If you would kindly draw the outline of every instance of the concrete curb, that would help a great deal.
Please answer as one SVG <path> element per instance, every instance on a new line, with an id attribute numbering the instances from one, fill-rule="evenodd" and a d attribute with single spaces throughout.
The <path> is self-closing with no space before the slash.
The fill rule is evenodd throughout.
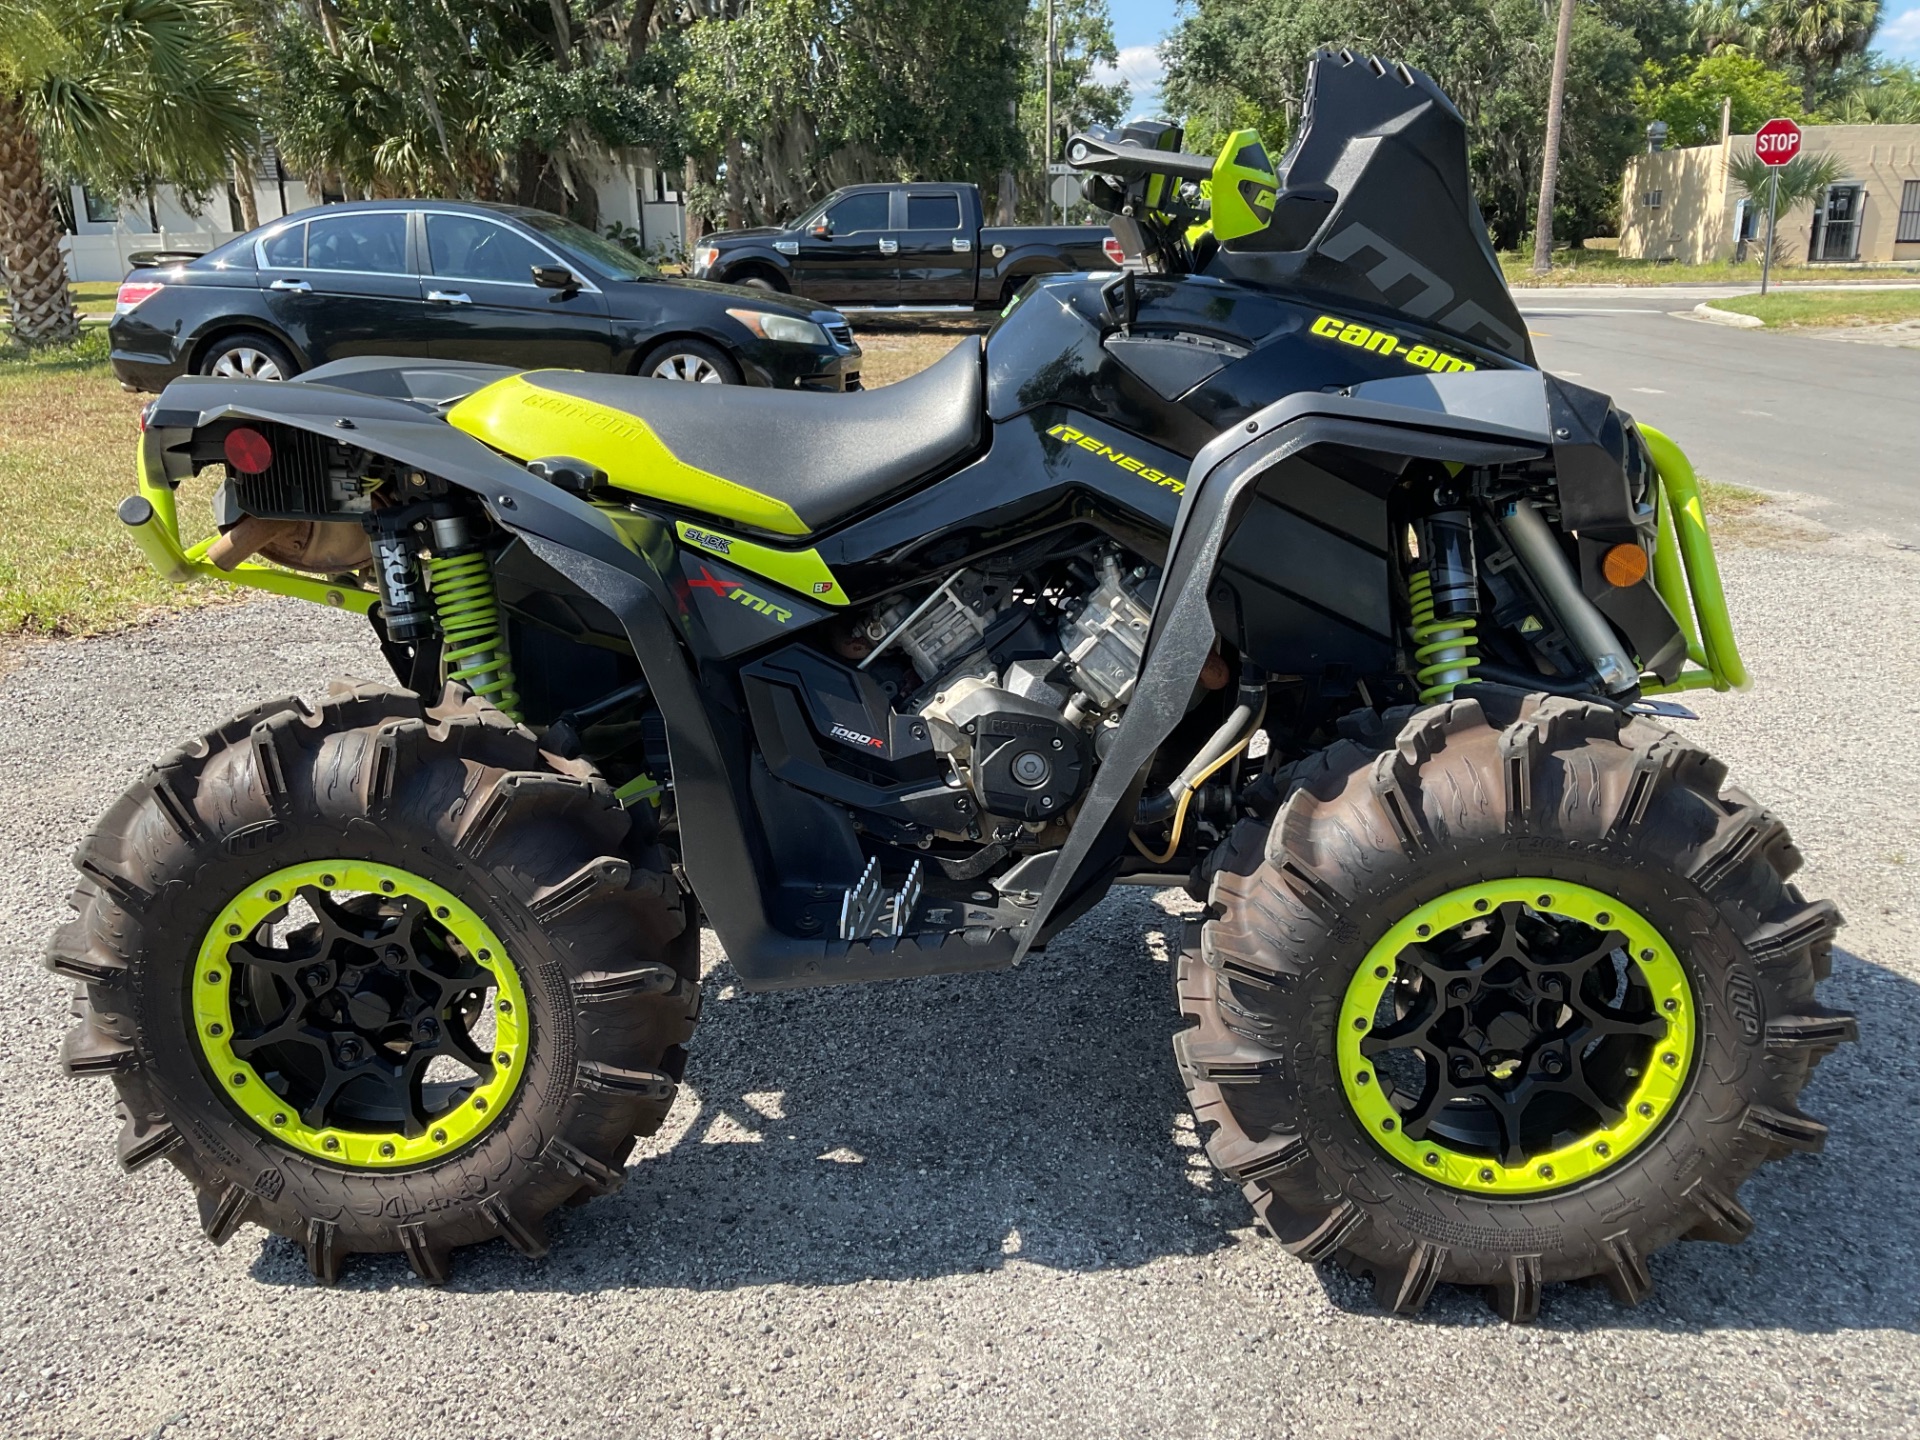
<path id="1" fill-rule="evenodd" d="M 1758 317 L 1713 308 L 1709 302 L 1702 302 L 1694 307 L 1690 316 L 1711 323 L 1741 328 L 1764 328 L 1765 322 Z"/>

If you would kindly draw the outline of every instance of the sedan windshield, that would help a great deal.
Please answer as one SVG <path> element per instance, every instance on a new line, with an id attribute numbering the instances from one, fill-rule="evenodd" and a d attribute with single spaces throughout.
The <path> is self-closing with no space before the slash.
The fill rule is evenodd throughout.
<path id="1" fill-rule="evenodd" d="M 629 250 L 575 223 L 550 214 L 522 214 L 518 218 L 606 279 L 628 281 L 657 277 L 657 270 Z"/>

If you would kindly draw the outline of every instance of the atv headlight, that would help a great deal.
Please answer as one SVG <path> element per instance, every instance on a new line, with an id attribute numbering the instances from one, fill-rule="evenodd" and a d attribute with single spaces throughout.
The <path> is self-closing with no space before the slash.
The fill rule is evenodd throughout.
<path id="1" fill-rule="evenodd" d="M 749 309 L 730 309 L 727 313 L 756 334 L 770 341 L 797 345 L 824 346 L 828 344 L 826 333 L 817 325 L 800 317 Z"/>

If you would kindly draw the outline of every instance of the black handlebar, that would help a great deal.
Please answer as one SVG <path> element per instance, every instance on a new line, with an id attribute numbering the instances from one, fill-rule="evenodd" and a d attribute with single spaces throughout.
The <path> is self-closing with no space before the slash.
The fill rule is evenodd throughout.
<path id="1" fill-rule="evenodd" d="M 1131 177 L 1159 174 L 1196 181 L 1211 179 L 1215 161 L 1205 156 L 1155 149 L 1118 139 L 1106 139 L 1080 132 L 1068 141 L 1066 160 L 1074 169 Z"/>

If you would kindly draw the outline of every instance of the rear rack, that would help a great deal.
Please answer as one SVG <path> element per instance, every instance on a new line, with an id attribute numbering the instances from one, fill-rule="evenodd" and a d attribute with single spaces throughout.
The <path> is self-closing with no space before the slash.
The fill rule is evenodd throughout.
<path id="1" fill-rule="evenodd" d="M 143 435 L 138 448 L 138 493 L 123 500 L 116 511 L 143 555 L 161 577 L 177 584 L 208 578 L 366 615 L 379 597 L 373 589 L 304 576 L 272 566 L 244 562 L 227 571 L 204 558 L 217 535 L 184 549 L 180 543 L 174 490 L 164 478 L 155 478 L 160 468 L 150 455 L 151 437 Z"/>

